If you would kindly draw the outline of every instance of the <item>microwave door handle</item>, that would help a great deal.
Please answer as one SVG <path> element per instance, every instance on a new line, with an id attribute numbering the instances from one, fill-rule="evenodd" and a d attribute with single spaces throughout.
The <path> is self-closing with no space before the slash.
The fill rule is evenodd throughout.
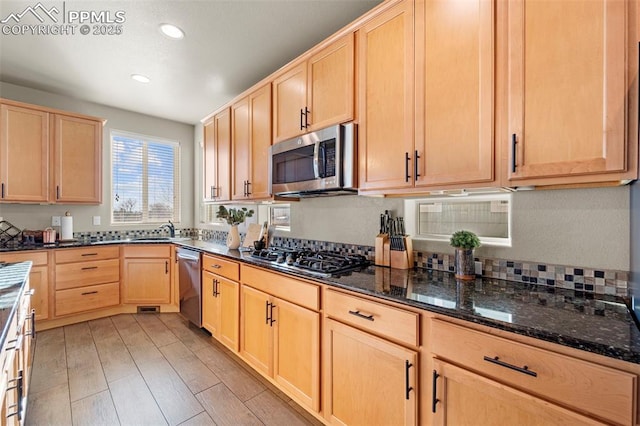
<path id="1" fill-rule="evenodd" d="M 319 167 L 319 153 L 321 145 L 320 146 L 320 141 L 316 141 L 314 147 L 314 152 L 313 163 L 314 175 L 315 179 L 319 179 L 320 178 Z"/>

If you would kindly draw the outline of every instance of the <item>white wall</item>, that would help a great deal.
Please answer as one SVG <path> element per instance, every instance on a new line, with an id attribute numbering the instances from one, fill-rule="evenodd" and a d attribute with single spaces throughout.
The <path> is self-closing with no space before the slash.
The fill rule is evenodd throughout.
<path id="1" fill-rule="evenodd" d="M 121 130 L 179 141 L 181 148 L 181 222 L 175 225 L 181 228 L 194 226 L 194 214 L 194 125 L 181 123 L 102 105 L 86 102 L 71 98 L 7 83 L 0 82 L 0 97 L 13 100 L 104 118 L 107 122 L 104 127 L 103 140 L 103 204 L 97 206 L 11 204 L 0 204 L 0 216 L 21 229 L 42 229 L 51 224 L 51 215 L 59 216 L 70 210 L 74 218 L 74 231 L 93 231 L 116 230 L 120 228 L 131 229 L 132 225 L 122 226 L 110 226 L 111 203 L 110 196 L 111 181 L 110 164 L 110 129 Z M 92 225 L 92 216 L 101 216 L 101 226 Z M 155 226 L 138 227 L 142 228 L 155 228 Z M 175 108 L 179 108 L 178 101 Z"/>

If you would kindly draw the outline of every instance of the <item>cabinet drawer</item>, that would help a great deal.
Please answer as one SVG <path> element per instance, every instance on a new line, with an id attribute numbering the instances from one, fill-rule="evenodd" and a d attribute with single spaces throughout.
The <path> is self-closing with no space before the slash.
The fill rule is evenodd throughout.
<path id="1" fill-rule="evenodd" d="M 27 251 L 29 252 L 12 253 L 8 253 L 0 254 L 0 262 L 6 262 L 11 263 L 15 262 L 32 261 L 34 266 L 47 265 L 48 259 L 47 252 L 39 251 Z"/>
<path id="2" fill-rule="evenodd" d="M 393 307 L 331 290 L 326 290 L 324 310 L 326 315 L 365 330 L 373 332 L 412 346 L 419 346 L 418 335 L 419 315 Z"/>
<path id="3" fill-rule="evenodd" d="M 505 339 L 437 320 L 433 320 L 431 330 L 431 350 L 438 357 L 538 396 L 544 399 L 550 399 L 617 424 L 632 424 L 636 394 L 636 376 L 628 373 Z"/>
<path id="4" fill-rule="evenodd" d="M 81 262 L 56 265 L 55 286 L 56 290 L 80 287 L 90 285 L 119 281 L 119 259 L 111 259 L 109 260 L 102 260 L 87 262 Z"/>
<path id="5" fill-rule="evenodd" d="M 55 250 L 55 260 L 57 264 L 76 262 L 83 262 L 91 260 L 98 260 L 119 258 L 119 246 L 112 246 L 108 247 L 92 247 Z"/>
<path id="6" fill-rule="evenodd" d="M 287 277 L 283 275 L 244 265 L 241 268 L 242 283 L 298 305 L 317 311 L 320 307 L 319 301 L 320 299 L 319 294 L 320 290 L 319 286 Z"/>
<path id="7" fill-rule="evenodd" d="M 128 258 L 169 258 L 171 255 L 171 245 L 161 244 L 140 244 L 138 245 L 131 245 L 123 247 L 123 257 Z"/>
<path id="8" fill-rule="evenodd" d="M 202 267 L 203 269 L 234 281 L 239 281 L 239 275 L 240 267 L 238 263 L 215 257 L 207 255 L 203 255 L 202 260 Z"/>
<path id="9" fill-rule="evenodd" d="M 119 286 L 118 282 L 56 291 L 55 300 L 55 315 L 59 316 L 92 310 L 116 305 L 120 304 Z"/>

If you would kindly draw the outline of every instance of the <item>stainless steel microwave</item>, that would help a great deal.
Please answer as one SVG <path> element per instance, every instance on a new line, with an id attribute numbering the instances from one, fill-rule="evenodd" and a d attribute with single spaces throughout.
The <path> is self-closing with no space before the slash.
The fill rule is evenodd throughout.
<path id="1" fill-rule="evenodd" d="M 272 194 L 283 197 L 305 197 L 350 194 L 357 193 L 356 140 L 356 128 L 354 123 L 348 123 L 329 127 L 272 145 L 270 149 L 269 174 L 269 185 Z"/>

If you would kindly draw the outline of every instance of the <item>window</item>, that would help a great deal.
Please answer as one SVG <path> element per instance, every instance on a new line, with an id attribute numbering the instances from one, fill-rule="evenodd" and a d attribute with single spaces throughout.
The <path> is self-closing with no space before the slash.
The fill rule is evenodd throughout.
<path id="1" fill-rule="evenodd" d="M 290 204 L 279 204 L 263 203 L 261 204 L 249 205 L 245 204 L 237 205 L 224 205 L 228 208 L 232 207 L 237 208 L 246 207 L 252 209 L 256 212 L 255 219 L 257 223 L 261 223 L 268 222 L 268 225 L 275 225 L 277 230 L 282 231 L 290 231 Z M 204 223 L 217 224 L 224 224 L 225 222 L 216 218 L 216 214 L 219 207 L 219 204 L 204 204 L 202 219 Z"/>
<path id="2" fill-rule="evenodd" d="M 415 239 L 438 241 L 448 241 L 455 231 L 463 229 L 476 233 L 483 245 L 511 246 L 511 194 L 493 194 L 489 195 L 472 195 L 465 197 L 430 198 L 417 200 L 413 199 L 405 201 L 405 211 L 408 233 Z"/>
<path id="3" fill-rule="evenodd" d="M 111 224 L 142 223 L 161 223 L 170 220 L 180 222 L 179 159 L 179 142 L 117 131 L 111 131 L 112 182 L 111 200 L 112 210 Z"/>

